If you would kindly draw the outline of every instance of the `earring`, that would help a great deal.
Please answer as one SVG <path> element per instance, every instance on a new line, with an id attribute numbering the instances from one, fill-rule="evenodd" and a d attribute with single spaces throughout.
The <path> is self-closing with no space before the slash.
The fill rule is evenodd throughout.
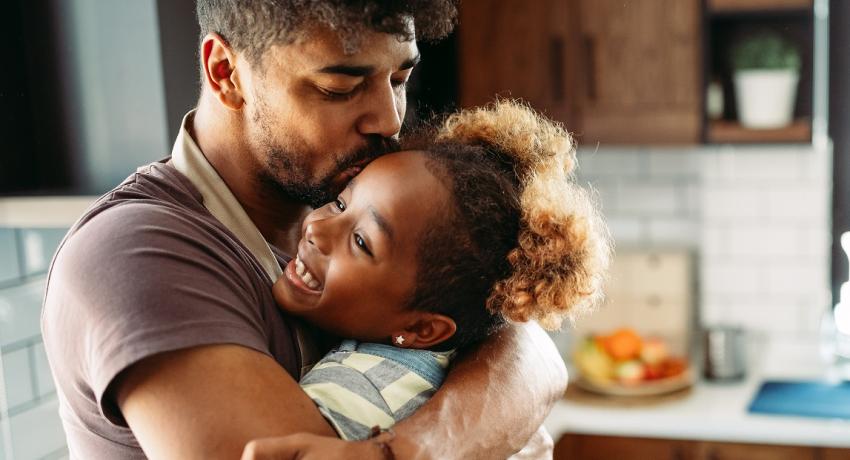
<path id="1" fill-rule="evenodd" d="M 397 345 L 403 345 L 405 341 L 405 340 L 404 336 L 400 335 L 399 335 L 395 337 L 394 340 Z"/>

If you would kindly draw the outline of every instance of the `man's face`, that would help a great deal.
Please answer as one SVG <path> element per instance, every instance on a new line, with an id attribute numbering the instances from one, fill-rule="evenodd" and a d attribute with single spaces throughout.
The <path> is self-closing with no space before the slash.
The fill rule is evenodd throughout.
<path id="1" fill-rule="evenodd" d="M 263 56 L 263 64 L 252 67 L 242 81 L 248 127 L 248 141 L 259 169 L 259 179 L 267 190 L 317 207 L 332 200 L 352 177 L 357 174 L 368 161 L 388 151 L 397 150 L 397 138 L 406 109 L 405 85 L 419 56 L 415 41 L 400 42 L 395 36 L 367 31 L 358 52 L 346 55 L 335 33 L 319 30 L 292 44 L 274 46 Z"/>

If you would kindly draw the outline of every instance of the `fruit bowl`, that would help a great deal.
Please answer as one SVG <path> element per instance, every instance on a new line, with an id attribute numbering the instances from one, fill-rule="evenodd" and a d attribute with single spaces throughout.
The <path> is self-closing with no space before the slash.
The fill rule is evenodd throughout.
<path id="1" fill-rule="evenodd" d="M 585 390 L 605 395 L 624 396 L 642 396 L 657 395 L 674 392 L 691 386 L 694 381 L 694 374 L 687 360 L 681 357 L 672 355 L 666 341 L 657 337 L 642 337 L 631 329 L 623 328 L 608 334 L 597 334 L 586 337 L 578 346 L 573 357 L 577 370 L 575 384 Z"/>
<path id="2" fill-rule="evenodd" d="M 587 378 L 580 374 L 576 380 L 572 381 L 577 387 L 590 392 L 608 396 L 656 396 L 676 392 L 692 386 L 694 382 L 694 375 L 689 367 L 679 375 L 632 384 L 624 384 L 613 381 L 608 382 L 596 381 Z"/>

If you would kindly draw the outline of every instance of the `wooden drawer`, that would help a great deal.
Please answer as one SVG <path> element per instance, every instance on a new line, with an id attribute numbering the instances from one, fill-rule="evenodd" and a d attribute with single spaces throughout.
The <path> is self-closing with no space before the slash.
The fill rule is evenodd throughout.
<path id="1" fill-rule="evenodd" d="M 850 460 L 850 449 L 732 443 L 680 440 L 638 438 L 592 435 L 566 434 L 555 445 L 554 460 L 780 460 Z"/>

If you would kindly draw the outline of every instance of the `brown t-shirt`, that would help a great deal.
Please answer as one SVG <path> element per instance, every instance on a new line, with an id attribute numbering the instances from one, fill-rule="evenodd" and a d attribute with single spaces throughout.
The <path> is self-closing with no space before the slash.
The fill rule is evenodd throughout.
<path id="1" fill-rule="evenodd" d="M 272 297 L 269 277 L 248 248 L 204 207 L 202 195 L 185 176 L 164 161 L 145 166 L 112 191 L 99 199 L 68 233 L 55 258 L 49 274 L 42 321 L 45 346 L 57 386 L 61 417 L 73 459 L 133 459 L 146 457 L 106 389 L 120 372 L 145 358 L 158 353 L 208 344 L 239 344 L 271 356 L 297 380 L 302 365 L 292 319 L 282 315 Z M 286 263 L 286 256 L 276 251 L 277 262 Z"/>

